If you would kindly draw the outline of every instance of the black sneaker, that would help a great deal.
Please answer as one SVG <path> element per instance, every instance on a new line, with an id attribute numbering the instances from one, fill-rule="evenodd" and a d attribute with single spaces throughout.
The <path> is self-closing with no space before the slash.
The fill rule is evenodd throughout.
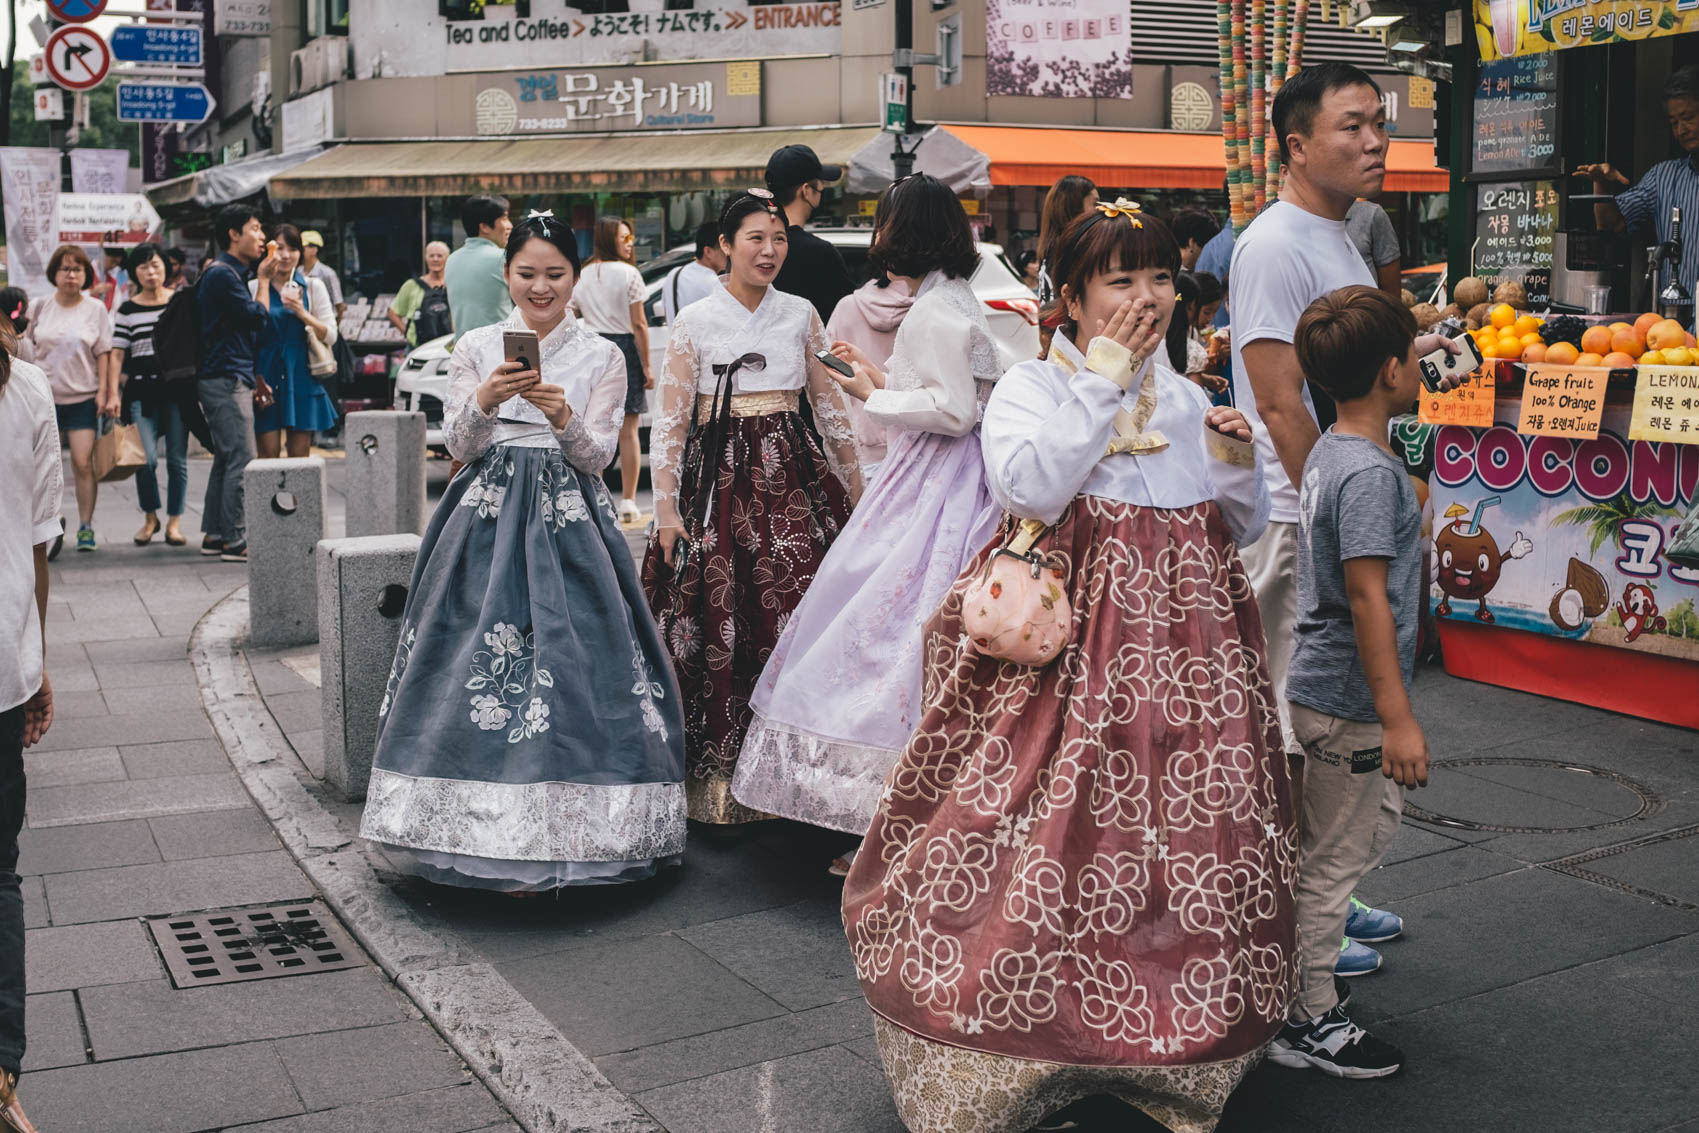
<path id="1" fill-rule="evenodd" d="M 1337 999 L 1337 1007 L 1342 1009 L 1348 1005 L 1352 995 L 1351 983 L 1335 974 L 1333 981 Z"/>
<path id="2" fill-rule="evenodd" d="M 248 560 L 248 548 L 246 543 L 226 545 L 223 549 L 220 558 L 221 562 L 246 564 Z"/>
<path id="3" fill-rule="evenodd" d="M 1369 1079 L 1391 1076 L 1401 1069 L 1403 1054 L 1401 1050 L 1372 1036 L 1351 1022 L 1340 1006 L 1309 1023 L 1288 1023 L 1269 1049 L 1267 1058 L 1276 1065 L 1298 1069 L 1315 1068 L 1331 1076 L 1348 1079 Z"/>
<path id="4" fill-rule="evenodd" d="M 200 552 L 203 556 L 215 557 L 223 554 L 224 540 L 216 536 L 208 535 L 203 537 Z"/>

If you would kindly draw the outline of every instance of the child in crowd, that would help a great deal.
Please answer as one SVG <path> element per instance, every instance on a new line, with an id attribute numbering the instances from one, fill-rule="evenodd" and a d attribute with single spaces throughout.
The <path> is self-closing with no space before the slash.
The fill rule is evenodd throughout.
<path id="1" fill-rule="evenodd" d="M 1426 785 L 1430 753 L 1408 699 L 1423 588 L 1419 541 L 1420 509 L 1408 476 L 1388 441 L 1390 420 L 1420 395 L 1413 317 L 1397 300 L 1370 286 L 1353 285 L 1326 294 L 1310 305 L 1297 323 L 1294 347 L 1303 374 L 1335 399 L 1338 421 L 1318 439 L 1303 469 L 1297 551 L 1298 618 L 1286 692 L 1295 736 L 1306 755 L 1296 913 L 1300 930 L 1300 984 L 1287 1026 L 1269 1053 L 1274 1063 L 1349 1078 L 1382 1078 L 1400 1070 L 1403 1052 L 1356 1027 L 1343 1012 L 1333 976 L 1353 888 L 1378 864 L 1398 829 L 1404 789 Z"/>

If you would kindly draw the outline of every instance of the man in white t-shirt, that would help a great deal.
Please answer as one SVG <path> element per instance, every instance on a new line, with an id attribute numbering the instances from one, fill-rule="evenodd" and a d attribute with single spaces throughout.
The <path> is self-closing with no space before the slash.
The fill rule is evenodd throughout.
<path id="1" fill-rule="evenodd" d="M 50 384 L 41 370 L 8 354 L 8 342 L 0 343 L 0 1127 L 30 1128 L 13 1093 L 25 1048 L 25 931 L 20 879 L 16 871 L 25 805 L 24 749 L 40 741 L 53 721 L 52 691 L 43 669 L 45 616 L 48 594 L 47 548 L 61 532 L 62 480 L 59 439 Z"/>
<path id="2" fill-rule="evenodd" d="M 695 235 L 696 251 L 694 260 L 675 269 L 667 276 L 663 284 L 662 295 L 665 322 L 670 327 L 674 322 L 679 311 L 710 294 L 718 284 L 718 278 L 727 268 L 727 259 L 719 245 L 719 225 L 710 221 L 700 225 Z"/>
<path id="3" fill-rule="evenodd" d="M 1298 755 L 1285 706 L 1285 676 L 1292 649 L 1296 604 L 1295 570 L 1298 511 L 1297 481 L 1320 431 L 1317 405 L 1300 369 L 1292 343 L 1299 316 L 1317 298 L 1344 286 L 1377 284 L 1348 233 L 1345 220 L 1354 201 L 1381 193 L 1388 144 L 1379 86 L 1364 72 L 1348 64 L 1329 62 L 1305 68 L 1283 85 L 1275 100 L 1272 118 L 1286 175 L 1280 195 L 1236 239 L 1231 262 L 1234 402 L 1252 424 L 1272 501 L 1270 524 L 1257 544 L 1240 549 L 1260 606 L 1268 644 L 1268 659 L 1288 753 Z M 1417 340 L 1418 356 L 1439 348 L 1439 335 Z M 1331 424 L 1334 412 L 1322 393 L 1321 418 Z"/>

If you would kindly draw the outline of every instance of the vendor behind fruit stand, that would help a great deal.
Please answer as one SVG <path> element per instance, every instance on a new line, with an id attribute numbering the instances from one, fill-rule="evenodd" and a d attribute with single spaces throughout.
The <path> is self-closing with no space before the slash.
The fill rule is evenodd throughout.
<path id="1" fill-rule="evenodd" d="M 1597 192 L 1615 194 L 1615 201 L 1599 203 L 1595 210 L 1600 230 L 1653 229 L 1659 242 L 1670 240 L 1671 206 L 1681 206 L 1685 222 L 1679 276 L 1689 295 L 1695 294 L 1699 278 L 1699 66 L 1689 66 L 1671 73 L 1662 91 L 1671 131 L 1686 155 L 1656 164 L 1633 187 L 1625 175 L 1607 163 L 1581 165 L 1574 173 L 1592 178 Z"/>

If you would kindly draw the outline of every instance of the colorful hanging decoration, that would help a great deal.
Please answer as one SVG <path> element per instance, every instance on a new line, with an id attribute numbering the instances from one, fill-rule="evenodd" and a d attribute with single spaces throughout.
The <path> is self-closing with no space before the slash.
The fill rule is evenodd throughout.
<path id="1" fill-rule="evenodd" d="M 1218 38 L 1222 100 L 1222 124 L 1230 213 L 1235 232 L 1242 230 L 1280 191 L 1281 175 L 1277 141 L 1269 139 L 1269 115 L 1273 99 L 1285 81 L 1301 67 L 1310 0 L 1217 0 Z"/>

